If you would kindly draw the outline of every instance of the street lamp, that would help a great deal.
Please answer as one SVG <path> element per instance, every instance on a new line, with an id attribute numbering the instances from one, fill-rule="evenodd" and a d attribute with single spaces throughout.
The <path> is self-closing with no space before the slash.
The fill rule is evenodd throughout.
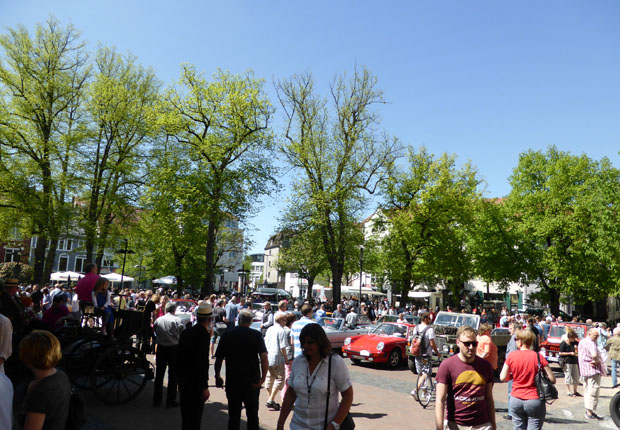
<path id="1" fill-rule="evenodd" d="M 121 289 L 124 287 L 123 282 L 127 253 L 132 254 L 135 252 L 132 250 L 128 250 L 128 239 L 124 238 L 124 249 L 120 249 L 115 252 L 117 254 L 123 254 L 123 260 L 121 278 L 120 282 L 121 284 Z"/>
<path id="2" fill-rule="evenodd" d="M 359 245 L 360 251 L 360 276 L 359 283 L 360 281 L 359 291 L 358 306 L 361 306 L 362 294 L 362 283 L 363 263 L 363 259 L 364 245 Z"/>

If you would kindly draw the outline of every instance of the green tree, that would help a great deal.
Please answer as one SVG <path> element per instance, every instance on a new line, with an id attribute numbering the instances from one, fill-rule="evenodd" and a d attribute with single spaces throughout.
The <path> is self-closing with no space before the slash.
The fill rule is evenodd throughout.
<path id="1" fill-rule="evenodd" d="M 166 132 L 179 143 L 180 147 L 204 174 L 203 188 L 205 204 L 202 218 L 207 228 L 204 256 L 205 279 L 201 294 L 206 295 L 212 292 L 217 261 L 216 253 L 218 234 L 224 220 L 233 218 L 241 224 L 258 209 L 257 199 L 269 191 L 275 184 L 272 157 L 273 138 L 270 129 L 270 122 L 273 109 L 265 94 L 262 81 L 255 78 L 251 72 L 238 76 L 218 70 L 210 83 L 190 65 L 183 65 L 179 87 L 170 89 L 165 98 L 165 111 L 162 116 Z"/>
<path id="2" fill-rule="evenodd" d="M 309 224 L 305 229 L 288 234 L 286 245 L 281 248 L 278 257 L 277 265 L 279 271 L 295 273 L 296 272 L 301 279 L 306 279 L 308 283 L 308 287 L 306 293 L 306 297 L 309 301 L 312 297 L 313 285 L 317 276 L 329 268 L 322 247 L 323 246 L 320 232 Z"/>
<path id="3" fill-rule="evenodd" d="M 111 244 L 110 237 L 118 234 L 133 219 L 133 210 L 138 200 L 145 170 L 144 166 L 148 152 L 146 147 L 158 131 L 154 120 L 158 97 L 159 84 L 153 71 L 140 67 L 133 56 L 123 57 L 112 49 L 103 47 L 98 50 L 95 60 L 94 78 L 88 89 L 86 107 L 89 117 L 88 137 L 81 146 L 81 154 L 88 162 L 81 165 L 81 174 L 87 189 L 82 216 L 82 224 L 85 235 L 86 261 L 96 261 L 100 268 L 105 249 Z"/>
<path id="4" fill-rule="evenodd" d="M 384 255 L 384 268 L 394 289 L 400 290 L 404 298 L 412 286 L 422 282 L 431 285 L 444 281 L 452 290 L 455 298 L 461 295 L 464 282 L 472 276 L 471 259 L 467 251 L 466 243 L 476 203 L 480 197 L 478 188 L 481 182 L 475 169 L 467 163 L 460 169 L 455 166 L 455 157 L 445 154 L 437 158 L 422 148 L 418 151 L 410 150 L 408 170 L 393 174 L 384 184 L 382 190 L 385 196 L 385 218 L 384 227 L 386 234 L 380 247 Z"/>
<path id="5" fill-rule="evenodd" d="M 24 27 L 9 30 L 8 34 L 0 36 L 0 46 L 4 53 L 0 68 L 0 86 L 2 93 L 0 112 L 0 139 L 1 157 L 0 168 L 4 176 L 20 168 L 20 183 L 15 187 L 2 190 L 5 200 L 10 201 L 9 206 L 18 207 L 29 220 L 30 234 L 40 236 L 35 250 L 34 283 L 49 279 L 54 259 L 56 246 L 51 246 L 46 256 L 45 248 L 49 239 L 55 245 L 63 229 L 67 230 L 71 208 L 67 200 L 75 191 L 75 152 L 79 134 L 80 105 L 90 70 L 86 65 L 87 55 L 77 32 L 71 25 L 63 27 L 54 19 L 49 19 L 46 24 L 38 24 L 33 38 Z"/>
<path id="6" fill-rule="evenodd" d="M 349 238 L 355 223 L 364 207 L 366 195 L 374 193 L 378 184 L 388 176 L 401 149 L 398 141 L 378 132 L 379 116 L 373 109 L 374 105 L 384 102 L 382 92 L 377 89 L 377 80 L 367 69 L 356 69 L 350 79 L 343 75 L 335 79 L 330 88 L 331 100 L 331 111 L 327 101 L 316 92 L 313 79 L 310 73 L 294 76 L 289 79 L 280 81 L 277 86 L 279 98 L 285 114 L 287 123 L 280 149 L 287 161 L 300 175 L 294 186 L 293 212 L 305 217 L 320 233 L 323 251 L 331 271 L 335 303 L 340 301 L 340 287 L 345 270 L 347 251 L 351 245 Z"/>
<path id="7" fill-rule="evenodd" d="M 542 296 L 549 304 L 554 313 L 558 312 L 561 299 L 567 300 L 570 296 L 577 303 L 605 298 L 620 292 L 620 224 L 617 219 L 620 195 L 620 173 L 606 157 L 599 161 L 592 160 L 585 154 L 576 156 L 551 147 L 545 152 L 531 150 L 520 155 L 519 162 L 510 179 L 512 189 L 506 203 L 510 216 L 510 226 L 520 238 L 519 248 L 525 257 L 524 273 L 532 280 L 536 280 L 541 289 Z"/>

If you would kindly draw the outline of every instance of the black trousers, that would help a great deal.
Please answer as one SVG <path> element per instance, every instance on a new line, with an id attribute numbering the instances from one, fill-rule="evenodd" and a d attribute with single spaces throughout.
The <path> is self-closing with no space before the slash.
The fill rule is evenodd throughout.
<path id="1" fill-rule="evenodd" d="M 242 390 L 228 389 L 227 387 L 226 393 L 228 404 L 229 421 L 228 422 L 228 430 L 240 430 L 240 423 L 242 404 L 245 405 L 247 421 L 247 430 L 259 430 L 259 420 L 258 416 L 259 398 L 260 390 L 248 389 Z"/>
<path id="2" fill-rule="evenodd" d="M 161 403 L 163 391 L 163 381 L 166 369 L 167 367 L 168 369 L 167 404 L 173 403 L 176 399 L 178 379 L 177 373 L 178 353 L 178 346 L 166 346 L 158 345 L 156 355 L 156 371 L 154 385 L 153 405 L 158 405 Z"/>
<path id="3" fill-rule="evenodd" d="M 190 383 L 181 383 L 179 386 L 180 404 L 182 423 L 182 430 L 200 430 L 201 422 L 203 413 L 204 403 L 202 400 L 202 391 L 196 388 Z"/>

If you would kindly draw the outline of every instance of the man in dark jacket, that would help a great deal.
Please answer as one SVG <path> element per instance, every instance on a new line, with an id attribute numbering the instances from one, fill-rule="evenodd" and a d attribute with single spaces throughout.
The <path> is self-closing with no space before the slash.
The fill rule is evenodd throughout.
<path id="1" fill-rule="evenodd" d="M 185 330 L 181 333 L 178 349 L 178 362 L 179 388 L 182 424 L 182 430 L 199 430 L 200 428 L 204 404 L 210 396 L 208 385 L 209 354 L 210 334 L 208 330 L 211 324 L 212 314 L 212 307 L 210 303 L 204 303 L 199 306 L 196 312 L 197 322 L 193 327 Z"/>
<path id="2" fill-rule="evenodd" d="M 226 394 L 228 401 L 228 409 L 229 417 L 228 430 L 239 430 L 242 402 L 246 410 L 248 430 L 259 430 L 258 410 L 260 389 L 266 378 L 268 367 L 268 355 L 264 340 L 259 332 L 250 328 L 253 320 L 252 313 L 246 310 L 239 312 L 239 325 L 229 330 L 222 335 L 217 349 L 215 366 L 216 386 L 223 387 L 223 381 L 220 375 L 223 360 L 226 359 Z"/>

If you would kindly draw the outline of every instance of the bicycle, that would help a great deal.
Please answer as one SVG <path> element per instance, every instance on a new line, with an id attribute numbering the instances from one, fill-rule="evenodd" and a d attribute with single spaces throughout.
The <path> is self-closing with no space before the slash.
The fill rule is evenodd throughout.
<path id="1" fill-rule="evenodd" d="M 418 374 L 416 382 L 416 399 L 424 409 L 426 408 L 435 394 L 435 383 L 432 372 L 433 366 L 433 360 L 424 356 L 424 363 Z"/>

